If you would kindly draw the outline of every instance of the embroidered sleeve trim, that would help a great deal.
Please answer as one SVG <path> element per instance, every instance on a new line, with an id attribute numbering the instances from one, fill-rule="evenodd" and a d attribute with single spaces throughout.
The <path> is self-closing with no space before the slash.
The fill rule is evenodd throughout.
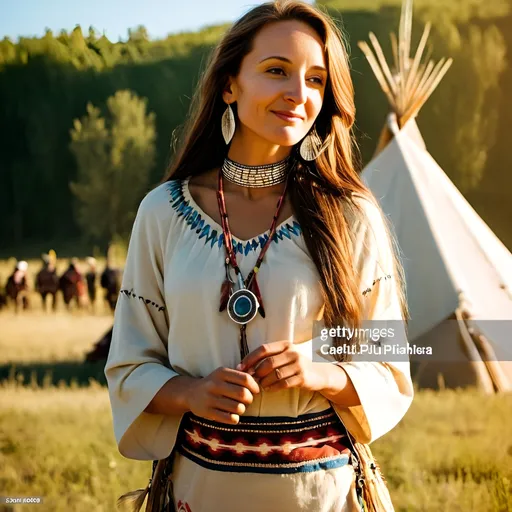
<path id="1" fill-rule="evenodd" d="M 123 289 L 119 292 L 130 298 L 135 298 L 140 300 L 147 305 L 150 305 L 154 307 L 159 311 L 157 312 L 165 311 L 166 308 L 151 300 L 146 298 L 141 295 L 136 295 L 138 294 L 134 292 L 133 288 L 129 290 L 125 289 Z"/>
<path id="2" fill-rule="evenodd" d="M 374 280 L 371 286 L 372 287 L 369 287 L 362 292 L 363 295 L 366 295 L 371 292 L 377 283 L 382 280 L 387 280 L 392 278 L 393 277 L 389 274 L 382 276 Z"/>

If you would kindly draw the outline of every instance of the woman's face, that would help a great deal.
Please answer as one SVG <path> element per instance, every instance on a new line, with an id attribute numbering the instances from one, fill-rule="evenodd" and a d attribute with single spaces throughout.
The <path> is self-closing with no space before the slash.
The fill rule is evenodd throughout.
<path id="1" fill-rule="evenodd" d="M 297 143 L 308 133 L 320 111 L 322 106 L 327 78 L 326 64 L 323 52 L 323 44 L 317 33 L 308 25 L 299 21 L 290 20 L 271 24 L 262 29 L 255 38 L 253 50 L 243 59 L 239 75 L 231 81 L 223 96 L 225 102 L 230 103 L 236 101 L 238 116 L 235 138 L 243 138 L 244 144 L 291 146 Z M 284 117 L 279 112 L 295 114 L 296 118 Z"/>

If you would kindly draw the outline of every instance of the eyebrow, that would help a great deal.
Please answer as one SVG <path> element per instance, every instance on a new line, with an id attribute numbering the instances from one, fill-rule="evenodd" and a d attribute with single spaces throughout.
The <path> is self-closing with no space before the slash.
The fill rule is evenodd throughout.
<path id="1" fill-rule="evenodd" d="M 261 63 L 267 60 L 274 59 L 282 61 L 287 63 L 292 64 L 291 60 L 285 57 L 279 56 L 269 56 L 259 62 Z M 312 69 L 322 71 L 327 73 L 327 69 L 322 66 L 313 66 Z"/>

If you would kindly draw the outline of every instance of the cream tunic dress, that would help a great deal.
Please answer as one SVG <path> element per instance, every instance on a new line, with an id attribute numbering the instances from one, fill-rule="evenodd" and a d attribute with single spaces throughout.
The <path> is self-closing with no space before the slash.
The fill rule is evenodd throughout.
<path id="1" fill-rule="evenodd" d="M 188 180 L 171 180 L 152 190 L 141 202 L 133 228 L 121 290 L 116 309 L 111 347 L 105 369 L 112 409 L 115 435 L 120 453 L 129 459 L 153 460 L 166 458 L 174 447 L 182 416 L 146 414 L 145 407 L 168 380 L 179 375 L 204 377 L 219 367 L 235 368 L 240 361 L 238 342 L 239 328 L 226 314 L 218 311 L 220 287 L 225 276 L 222 228 L 196 204 L 189 191 Z M 286 474 L 220 471 L 205 468 L 179 453 L 175 457 L 172 477 L 177 510 L 191 512 L 247 511 L 339 512 L 357 509 L 348 494 L 355 474 L 351 465 Z M 307 249 L 297 220 L 293 216 L 280 224 L 258 274 L 258 280 L 266 311 L 266 318 L 258 316 L 247 326 L 249 352 L 266 342 L 291 339 L 304 354 L 313 355 L 313 324 L 322 307 L 319 276 Z M 357 361 L 341 363 L 357 391 L 361 405 L 349 408 L 332 404 L 319 393 L 298 389 L 258 393 L 244 415 L 254 417 L 298 417 L 333 409 L 358 442 L 370 443 L 392 429 L 402 418 L 411 404 L 413 391 L 408 360 L 396 363 Z M 402 319 L 392 269 L 392 254 L 380 210 L 368 199 L 354 195 L 364 213 L 364 217 L 350 216 L 353 236 L 354 265 L 359 277 L 367 319 Z M 248 240 L 234 239 L 237 261 L 244 276 L 253 268 L 261 247 L 268 236 L 268 232 Z"/>

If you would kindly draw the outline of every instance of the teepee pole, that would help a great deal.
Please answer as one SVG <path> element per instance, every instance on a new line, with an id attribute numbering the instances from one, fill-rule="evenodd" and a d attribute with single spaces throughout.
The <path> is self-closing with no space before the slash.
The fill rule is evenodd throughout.
<path id="1" fill-rule="evenodd" d="M 358 45 L 365 55 L 371 67 L 378 82 L 389 101 L 391 107 L 394 109 L 397 107 L 395 101 L 396 95 L 392 91 L 388 84 L 383 72 L 379 66 L 378 62 L 369 46 L 366 42 L 359 42 Z"/>
<path id="2" fill-rule="evenodd" d="M 391 44 L 392 58 L 389 65 L 382 47 L 377 37 L 371 31 L 369 35 L 371 46 L 363 40 L 357 44 L 364 54 L 380 86 L 387 98 L 392 110 L 397 115 L 397 122 L 400 128 L 404 126 L 408 120 L 416 116 L 424 104 L 432 94 L 452 64 L 452 59 L 441 59 L 437 64 L 430 59 L 430 50 L 427 45 L 432 26 L 429 21 L 425 26 L 417 48 L 412 57 L 413 0 L 403 0 L 402 4 L 398 35 L 391 33 Z M 393 137 L 389 134 L 381 135 L 376 154 L 383 148 L 382 143 Z"/>
<path id="3" fill-rule="evenodd" d="M 444 57 L 437 65 L 426 81 L 417 93 L 418 97 L 414 104 L 404 113 L 404 117 L 407 118 L 418 113 L 419 111 L 434 91 L 448 70 L 452 63 L 451 59 L 444 63 Z"/>
<path id="4" fill-rule="evenodd" d="M 406 103 L 411 100 L 411 86 L 415 79 L 418 71 L 423 53 L 430 33 L 431 25 L 429 22 L 425 27 L 424 31 L 416 52 L 415 57 L 413 61 L 409 75 L 407 79 L 406 88 L 407 92 Z"/>
<path id="5" fill-rule="evenodd" d="M 382 71 L 388 82 L 390 86 L 392 93 L 396 96 L 398 90 L 396 80 L 393 76 L 385 58 L 384 53 L 382 49 L 376 36 L 371 32 L 370 32 L 369 36 L 373 46 L 375 54 Z"/>
<path id="6" fill-rule="evenodd" d="M 393 32 L 391 32 L 390 35 L 391 44 L 393 57 L 393 65 L 394 69 L 398 69 L 398 64 L 399 60 L 398 53 L 398 42 L 396 34 Z"/>
<path id="7" fill-rule="evenodd" d="M 481 357 L 479 352 L 465 322 L 463 310 L 459 307 L 455 310 L 455 314 L 459 327 L 460 341 L 469 361 L 475 372 L 478 383 L 478 388 L 483 390 L 487 394 L 494 394 L 494 385 L 484 362 Z"/>

